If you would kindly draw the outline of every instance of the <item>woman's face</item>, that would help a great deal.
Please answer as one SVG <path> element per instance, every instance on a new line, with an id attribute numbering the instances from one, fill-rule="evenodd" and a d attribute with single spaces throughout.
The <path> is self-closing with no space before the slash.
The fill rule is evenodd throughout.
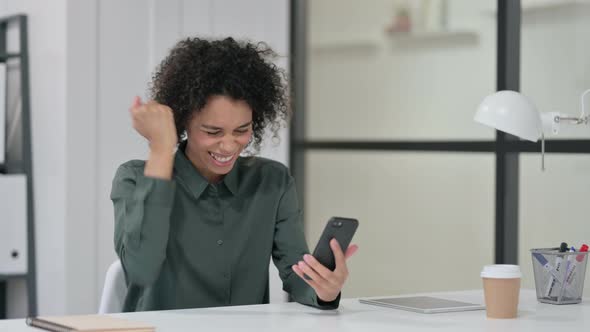
<path id="1" fill-rule="evenodd" d="M 186 155 L 203 176 L 213 183 L 220 181 L 225 174 L 229 173 L 238 157 L 249 142 L 252 135 L 252 110 L 244 100 L 235 100 L 225 96 L 211 96 L 206 105 L 198 112 L 194 114 L 187 127 L 187 140 Z"/>

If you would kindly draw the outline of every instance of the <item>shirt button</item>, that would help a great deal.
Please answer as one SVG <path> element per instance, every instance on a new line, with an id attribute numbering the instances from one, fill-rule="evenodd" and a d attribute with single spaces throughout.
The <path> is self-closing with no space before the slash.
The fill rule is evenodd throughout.
<path id="1" fill-rule="evenodd" d="M 223 240 L 218 240 L 217 243 L 218 245 L 222 245 L 223 244 Z"/>

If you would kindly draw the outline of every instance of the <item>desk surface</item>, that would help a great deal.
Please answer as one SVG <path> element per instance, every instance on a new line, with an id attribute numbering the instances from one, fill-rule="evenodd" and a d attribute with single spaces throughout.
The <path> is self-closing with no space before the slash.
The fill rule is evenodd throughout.
<path id="1" fill-rule="evenodd" d="M 117 316 L 153 324 L 158 332 L 179 331 L 233 331 L 237 329 L 241 331 L 296 331 L 300 332 L 311 331 L 409 331 L 496 331 L 500 332 L 523 331 L 590 331 L 590 315 L 590 299 L 586 298 L 582 303 L 574 305 L 554 305 L 538 303 L 533 290 L 523 290 L 521 294 L 518 318 L 509 320 L 486 319 L 485 310 L 453 313 L 423 314 L 362 304 L 356 299 L 343 299 L 339 309 L 334 311 L 322 311 L 294 303 L 243 306 L 118 314 Z M 483 304 L 483 291 L 456 292 L 423 294 Z M 23 319 L 0 321 L 0 331 L 41 331 L 26 326 Z"/>

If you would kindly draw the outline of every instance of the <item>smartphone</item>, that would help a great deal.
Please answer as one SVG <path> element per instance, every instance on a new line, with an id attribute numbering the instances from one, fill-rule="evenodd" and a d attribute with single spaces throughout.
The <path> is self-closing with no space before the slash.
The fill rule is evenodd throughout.
<path id="1" fill-rule="evenodd" d="M 335 260 L 332 250 L 329 243 L 331 239 L 335 238 L 338 242 L 344 253 L 345 253 L 354 235 L 359 223 L 357 219 L 340 217 L 332 217 L 327 223 L 312 255 L 323 265 L 333 271 L 336 267 Z"/>

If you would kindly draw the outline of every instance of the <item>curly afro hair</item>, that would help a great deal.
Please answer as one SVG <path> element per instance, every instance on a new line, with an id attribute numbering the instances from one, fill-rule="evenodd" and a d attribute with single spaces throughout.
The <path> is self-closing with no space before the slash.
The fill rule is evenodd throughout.
<path id="1" fill-rule="evenodd" d="M 221 40 L 208 40 L 197 38 L 188 38 L 178 42 L 172 49 L 169 54 L 160 64 L 153 75 L 150 90 L 152 99 L 171 108 L 173 112 L 179 140 L 182 140 L 187 126 L 193 114 L 200 111 L 206 104 L 209 98 L 214 95 L 222 95 L 237 100 L 244 100 L 253 111 L 253 136 L 248 148 L 255 152 L 259 151 L 265 128 L 269 128 L 273 135 L 273 140 L 278 140 L 278 131 L 289 117 L 288 96 L 284 71 L 271 62 L 278 56 L 266 43 L 252 43 L 228 38 Z"/>

